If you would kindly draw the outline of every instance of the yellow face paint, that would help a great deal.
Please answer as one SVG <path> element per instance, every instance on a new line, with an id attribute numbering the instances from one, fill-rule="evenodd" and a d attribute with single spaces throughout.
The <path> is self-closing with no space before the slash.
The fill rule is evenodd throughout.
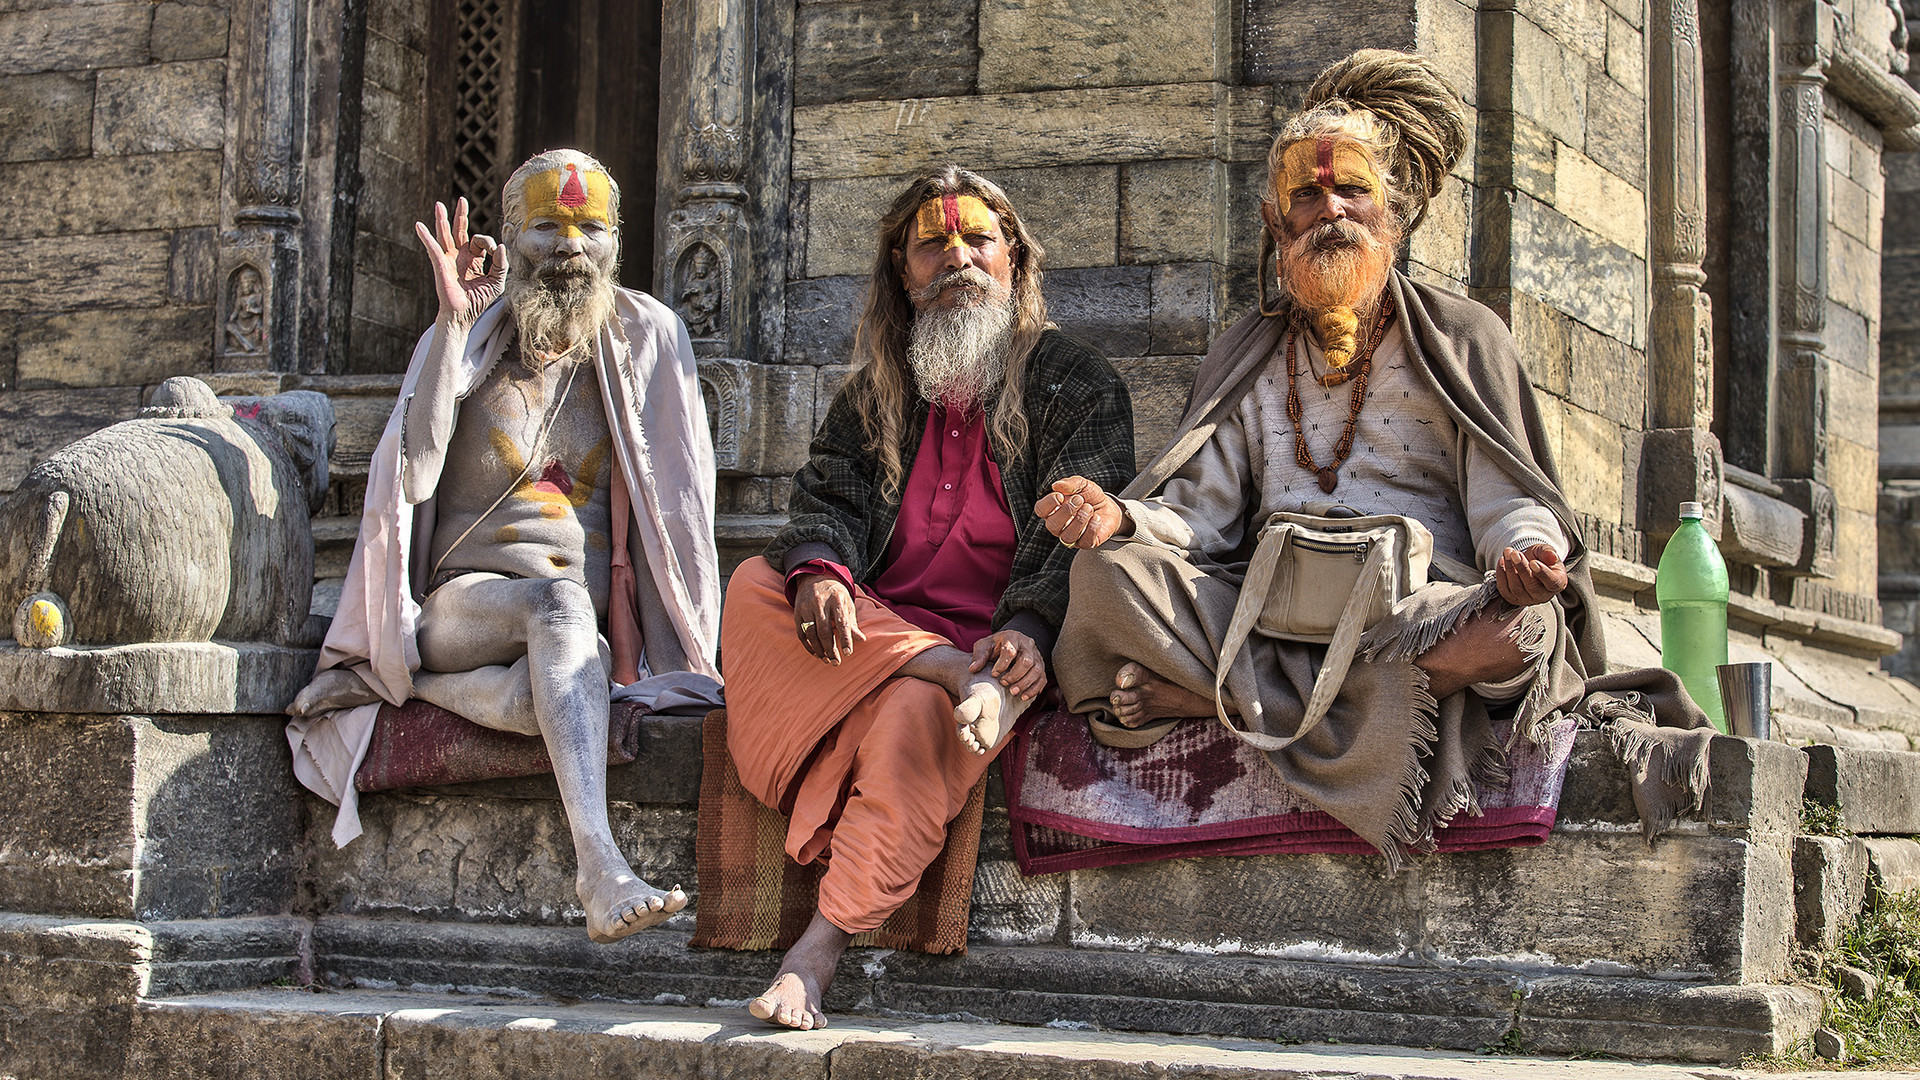
<path id="1" fill-rule="evenodd" d="M 947 194 L 928 200 L 920 207 L 916 217 L 918 239 L 945 239 L 943 250 L 966 244 L 965 237 L 970 234 L 999 235 L 993 214 L 983 201 L 975 196 Z"/>
<path id="2" fill-rule="evenodd" d="M 1379 173 L 1365 150 L 1354 140 L 1324 135 L 1314 139 L 1304 139 L 1288 147 L 1283 158 L 1283 194 L 1315 186 L 1330 192 L 1341 186 L 1364 187 L 1377 202 L 1384 199 L 1384 186 Z"/>
<path id="3" fill-rule="evenodd" d="M 579 225 L 589 221 L 598 221 L 611 227 L 613 223 L 610 209 L 612 186 L 608 174 L 598 171 L 582 171 L 572 162 L 563 167 L 528 177 L 523 186 L 527 216 L 518 224 L 523 231 L 536 219 L 551 219 L 560 226 L 562 237 L 575 238 L 583 235 Z"/>

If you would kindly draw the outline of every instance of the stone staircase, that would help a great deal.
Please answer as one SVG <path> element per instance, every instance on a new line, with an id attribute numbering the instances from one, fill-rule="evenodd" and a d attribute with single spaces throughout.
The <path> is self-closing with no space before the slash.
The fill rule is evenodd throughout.
<path id="1" fill-rule="evenodd" d="M 1041 1038 L 1034 1030 L 1165 1032 L 1184 1047 L 1220 1040 L 1335 1040 L 1469 1051 L 1491 1046 L 1717 1062 L 1782 1050 L 1811 1031 L 1821 1012 L 1820 992 L 1788 982 L 1791 944 L 1829 940 L 1860 905 L 1869 873 L 1895 888 L 1920 884 L 1920 799 L 1920 754 L 1717 739 L 1711 750 L 1711 796 L 1699 816 L 1649 847 L 1641 838 L 1621 766 L 1597 733 L 1579 735 L 1556 831 L 1544 847 L 1421 858 L 1389 880 L 1378 857 L 1319 855 L 1196 859 L 1023 878 L 1013 866 L 1003 796 L 991 785 L 967 956 L 850 951 L 827 1004 L 837 1023 L 875 1032 L 993 1022 L 999 1040 Z M 689 915 L 610 947 L 588 943 L 573 896 L 569 835 L 551 778 L 538 777 L 370 795 L 361 803 L 366 835 L 340 850 L 328 838 L 333 809 L 293 785 L 278 716 L 91 714 L 0 712 L 0 789 L 11 793 L 0 827 L 0 912 L 0 977 L 0 1076 L 134 1076 L 154 1041 L 224 1031 L 208 1051 L 242 1059 L 316 1017 L 397 1033 L 401 1016 L 468 1014 L 463 995 L 491 995 L 471 1039 L 500 1041 L 516 1030 L 496 1007 L 583 1002 L 592 1027 L 628 1006 L 675 1007 L 722 1042 L 766 1043 L 738 1022 L 738 1004 L 764 987 L 777 957 L 687 948 Z M 697 718 L 652 718 L 637 762 L 609 770 L 614 833 L 640 872 L 657 883 L 697 884 L 693 848 L 700 760 Z M 1839 804 L 1853 832 L 1897 835 L 1869 841 L 1798 836 L 1803 794 Z M 312 1050 L 322 1060 L 373 1052 L 329 1043 Z M 368 1005 L 366 995 L 397 991 L 407 1004 Z M 322 1075 L 248 1070 L 204 1075 Z M 275 984 L 330 992 L 261 991 Z"/>

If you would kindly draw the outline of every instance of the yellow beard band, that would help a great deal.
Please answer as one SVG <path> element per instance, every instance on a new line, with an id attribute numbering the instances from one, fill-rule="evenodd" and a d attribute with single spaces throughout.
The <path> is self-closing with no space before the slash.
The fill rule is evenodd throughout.
<path id="1" fill-rule="evenodd" d="M 549 219 L 559 224 L 562 236 L 575 239 L 584 235 L 579 226 L 586 221 L 597 221 L 612 227 L 611 202 L 612 184 L 608 175 L 600 171 L 582 171 L 575 163 L 566 163 L 564 167 L 533 175 L 524 182 L 525 216 L 517 225 L 522 231 L 535 219 Z"/>

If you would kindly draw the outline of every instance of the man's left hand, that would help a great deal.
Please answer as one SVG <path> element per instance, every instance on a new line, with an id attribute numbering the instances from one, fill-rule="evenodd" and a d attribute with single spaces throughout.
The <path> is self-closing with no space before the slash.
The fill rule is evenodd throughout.
<path id="1" fill-rule="evenodd" d="M 1568 581 L 1568 574 L 1558 554 L 1550 544 L 1536 544 L 1522 552 L 1510 547 L 1502 552 L 1495 571 L 1496 587 L 1503 599 L 1519 608 L 1546 602 L 1566 588 Z"/>
<path id="2" fill-rule="evenodd" d="M 988 671 L 1010 694 L 1028 700 L 1035 698 L 1047 686 L 1045 661 L 1033 640 L 1021 632 L 1002 629 L 976 642 L 969 671 L 973 673 Z"/>

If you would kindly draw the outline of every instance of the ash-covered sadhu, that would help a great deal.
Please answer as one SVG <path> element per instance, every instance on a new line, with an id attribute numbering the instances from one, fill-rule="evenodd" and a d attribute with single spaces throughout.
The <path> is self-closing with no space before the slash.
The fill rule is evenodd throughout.
<path id="1" fill-rule="evenodd" d="M 1270 152 L 1259 307 L 1215 340 L 1169 450 L 1116 498 L 1087 484 L 1090 507 L 1072 519 L 1043 499 L 1050 528 L 1087 549 L 1073 565 L 1071 605 L 1054 658 L 1066 699 L 1108 746 L 1145 746 L 1184 718 L 1235 714 L 1242 730 L 1291 743 L 1266 755 L 1286 781 L 1397 863 L 1406 851 L 1431 848 L 1434 828 L 1472 804 L 1471 779 L 1498 776 L 1504 758 L 1491 719 L 1511 713 L 1523 738 L 1582 700 L 1587 674 L 1602 671 L 1602 641 L 1578 533 L 1555 471 L 1531 387 L 1505 324 L 1482 304 L 1409 280 L 1393 262 L 1461 153 L 1467 131 L 1459 98 L 1420 56 L 1367 49 L 1331 66 L 1311 85 L 1301 112 L 1286 123 Z M 1304 723 L 1327 646 L 1254 635 L 1231 661 L 1216 703 L 1216 669 L 1259 527 L 1275 512 L 1338 513 L 1403 515 L 1427 526 L 1441 567 L 1368 631 L 1330 709 L 1316 728 Z"/>
<path id="2" fill-rule="evenodd" d="M 851 934 L 878 927 L 909 898 L 1018 715 L 1047 686 L 1046 658 L 1065 610 L 1071 554 L 1028 511 L 1041 491 L 1071 475 L 1118 487 L 1134 474 L 1129 391 L 1112 366 L 1092 349 L 1049 327 L 1040 289 L 1041 248 L 999 187 L 971 172 L 947 167 L 910 183 L 885 215 L 854 348 L 860 368 L 837 395 L 793 484 L 791 519 L 764 554 L 734 571 L 721 630 L 728 685 L 728 746 L 743 786 L 763 803 L 790 815 L 785 852 L 802 865 L 827 859 L 812 923 L 786 956 L 772 986 L 749 1006 L 756 1016 L 803 1029 L 824 1023 L 820 1003 Z"/>

